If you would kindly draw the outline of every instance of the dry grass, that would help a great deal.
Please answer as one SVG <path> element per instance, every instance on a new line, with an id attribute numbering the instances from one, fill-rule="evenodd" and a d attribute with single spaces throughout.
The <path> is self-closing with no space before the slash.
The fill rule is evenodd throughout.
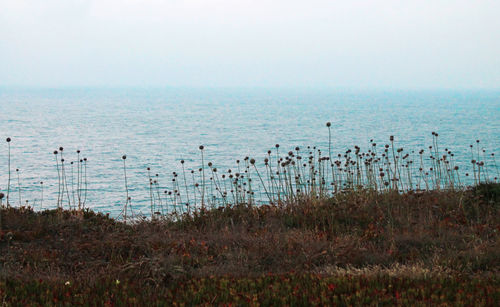
<path id="1" fill-rule="evenodd" d="M 125 224 L 91 211 L 66 211 L 58 210 L 35 212 L 29 209 L 3 208 L 0 253 L 1 276 L 4 280 L 30 282 L 39 280 L 61 284 L 66 281 L 93 285 L 104 279 L 132 281 L 141 287 L 161 288 L 195 278 L 209 278 L 229 276 L 233 278 L 257 278 L 265 274 L 314 273 L 323 276 L 383 276 L 407 278 L 422 278 L 445 276 L 490 276 L 497 280 L 500 266 L 500 200 L 499 185 L 482 185 L 466 191 L 437 191 L 418 193 L 378 193 L 363 191 L 343 194 L 331 199 L 296 203 L 285 206 L 249 206 L 243 205 L 215 210 L 202 211 L 178 220 L 166 219 Z"/>
<path id="2" fill-rule="evenodd" d="M 498 270 L 500 257 L 498 200 L 484 192 L 467 191 L 463 192 L 449 191 L 399 194 L 395 193 L 374 193 L 365 191 L 342 195 L 334 199 L 283 206 L 241 206 L 201 212 L 191 216 L 184 216 L 182 220 L 140 221 L 130 226 L 90 211 L 79 212 L 57 211 L 34 212 L 28 209 L 2 208 L 3 228 L 1 246 L 2 275 L 35 278 L 59 277 L 81 279 L 90 279 L 101 274 L 111 274 L 122 278 L 142 276 L 159 282 L 185 275 L 202 276 L 227 274 L 245 276 L 271 272 L 310 271 L 332 266 L 344 268 L 389 267 L 396 265 L 416 265 L 429 270 L 439 267 L 466 273 Z"/>

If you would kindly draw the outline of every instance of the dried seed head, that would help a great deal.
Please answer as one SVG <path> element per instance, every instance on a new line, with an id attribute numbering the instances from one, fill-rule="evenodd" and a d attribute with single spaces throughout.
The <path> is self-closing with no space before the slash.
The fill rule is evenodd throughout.
<path id="1" fill-rule="evenodd" d="M 58 153 L 58 151 L 56 149 L 53 153 L 55 154 L 53 155 L 57 155 Z"/>
<path id="2" fill-rule="evenodd" d="M 11 142 L 11 138 L 9 137 L 7 137 L 6 140 L 6 142 L 9 142 L 7 143 Z"/>
<path id="3" fill-rule="evenodd" d="M 59 150 L 62 152 L 64 148 L 63 147 L 59 147 Z"/>
<path id="4" fill-rule="evenodd" d="M 255 163 L 255 159 L 251 158 L 253 159 L 250 159 L 250 162 L 253 166 Z"/>
<path id="5" fill-rule="evenodd" d="M 331 122 L 327 122 L 326 125 L 328 127 L 332 126 L 331 125 Z"/>
<path id="6" fill-rule="evenodd" d="M 201 144 L 199 147 L 200 150 L 203 150 L 204 148 L 203 144 L 202 146 Z"/>
<path id="7" fill-rule="evenodd" d="M 183 164 L 186 162 L 183 160 L 180 161 L 182 165 Z"/>
<path id="8" fill-rule="evenodd" d="M 125 155 L 123 155 L 122 158 L 124 160 L 126 160 L 127 156 Z"/>

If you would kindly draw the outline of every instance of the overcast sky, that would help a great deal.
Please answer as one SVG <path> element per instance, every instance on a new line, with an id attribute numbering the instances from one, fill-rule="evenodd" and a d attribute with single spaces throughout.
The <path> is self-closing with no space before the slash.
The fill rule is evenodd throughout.
<path id="1" fill-rule="evenodd" d="M 270 0 L 0 0 L 0 86 L 30 86 L 53 87 L 78 86 L 128 86 L 279 87 L 405 88 L 500 88 L 500 1 L 430 1 Z"/>

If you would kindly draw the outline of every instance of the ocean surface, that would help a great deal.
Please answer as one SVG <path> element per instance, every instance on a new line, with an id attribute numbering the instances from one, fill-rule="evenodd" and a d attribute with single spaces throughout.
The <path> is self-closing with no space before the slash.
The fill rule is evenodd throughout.
<path id="1" fill-rule="evenodd" d="M 117 216 L 126 200 L 125 192 L 122 155 L 126 154 L 129 192 L 134 208 L 145 213 L 149 210 L 150 197 L 147 167 L 156 175 L 162 189 L 169 189 L 173 172 L 181 172 L 181 159 L 185 160 L 186 171 L 201 167 L 200 145 L 204 145 L 204 162 L 211 162 L 221 171 L 236 167 L 235 160 L 248 156 L 259 161 L 263 160 L 268 150 L 279 144 L 283 152 L 308 145 L 328 151 L 328 130 L 324 123 L 332 122 L 332 148 L 336 155 L 357 144 L 363 150 L 369 148 L 370 138 L 380 144 L 388 143 L 390 134 L 395 136 L 396 145 L 417 151 L 432 144 L 432 131 L 438 131 L 440 146 L 453 151 L 462 171 L 470 168 L 470 144 L 476 144 L 477 138 L 487 154 L 494 152 L 500 155 L 500 91 L 361 91 L 321 90 L 210 89 L 0 89 L 0 191 L 6 193 L 8 177 L 8 150 L 6 138 L 11 137 L 11 160 L 12 176 L 10 188 L 10 201 L 12 205 L 25 204 L 26 199 L 35 209 L 56 207 L 58 188 L 58 173 L 53 151 L 64 146 L 65 169 L 69 185 L 71 173 L 70 161 L 78 161 L 77 150 L 81 151 L 80 158 L 87 158 L 87 207 Z M 76 165 L 73 169 L 73 179 L 77 176 Z M 43 180 L 43 204 L 41 198 Z"/>

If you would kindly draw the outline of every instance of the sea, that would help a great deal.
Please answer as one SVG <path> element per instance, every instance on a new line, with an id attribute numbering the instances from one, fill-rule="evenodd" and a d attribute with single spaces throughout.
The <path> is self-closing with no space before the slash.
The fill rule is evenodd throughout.
<path id="1" fill-rule="evenodd" d="M 6 194 L 8 183 L 10 144 L 10 202 L 12 206 L 28 205 L 38 210 L 57 207 L 58 189 L 62 168 L 61 161 L 57 161 L 54 151 L 63 146 L 64 166 L 70 201 L 74 203 L 78 175 L 82 179 L 81 190 L 85 189 L 85 207 L 114 216 L 119 215 L 126 201 L 124 168 L 122 156 L 126 155 L 127 185 L 132 204 L 137 212 L 148 213 L 151 199 L 149 175 L 155 179 L 162 190 L 172 190 L 173 171 L 180 175 L 183 165 L 186 172 L 202 167 L 200 145 L 204 145 L 203 154 L 204 168 L 209 161 L 222 172 L 236 168 L 236 161 L 249 157 L 261 164 L 268 150 L 275 150 L 277 143 L 282 153 L 309 146 L 328 152 L 329 133 L 326 123 L 331 122 L 331 149 L 336 156 L 357 145 L 363 150 L 369 149 L 371 143 L 388 144 L 392 135 L 397 146 L 416 151 L 432 145 L 432 132 L 438 132 L 440 148 L 452 151 L 462 171 L 470 171 L 471 157 L 470 145 L 478 146 L 488 165 L 492 165 L 491 153 L 500 154 L 500 91 L 486 90 L 383 90 L 220 88 L 118 88 L 114 89 L 80 88 L 48 89 L 0 88 L 0 191 Z M 85 159 L 85 167 L 77 161 Z"/>

